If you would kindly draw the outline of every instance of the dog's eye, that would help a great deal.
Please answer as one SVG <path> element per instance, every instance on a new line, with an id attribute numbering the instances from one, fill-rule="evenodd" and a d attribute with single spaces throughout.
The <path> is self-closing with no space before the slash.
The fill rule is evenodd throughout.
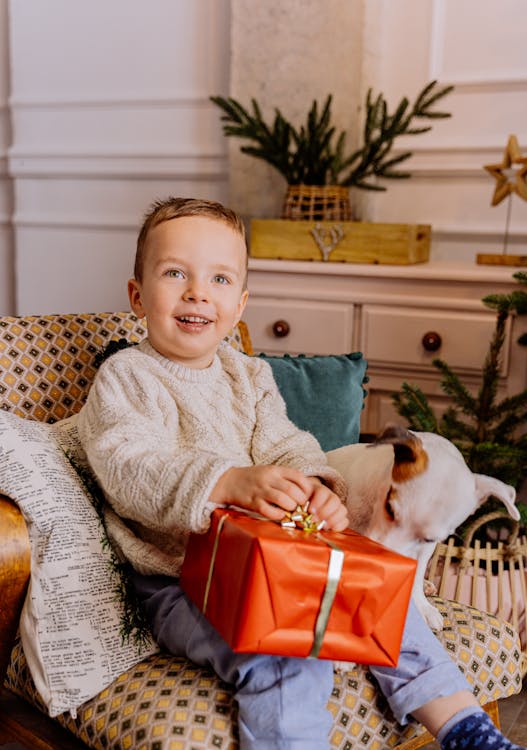
<path id="1" fill-rule="evenodd" d="M 387 498 L 385 505 L 385 507 L 387 514 L 392 521 L 396 520 L 395 519 L 395 514 L 393 508 L 393 507 L 389 498 Z"/>

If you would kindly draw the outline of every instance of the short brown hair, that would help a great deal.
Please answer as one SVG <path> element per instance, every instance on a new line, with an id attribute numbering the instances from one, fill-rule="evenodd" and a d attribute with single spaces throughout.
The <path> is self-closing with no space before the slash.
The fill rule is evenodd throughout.
<path id="1" fill-rule="evenodd" d="M 134 276 L 136 280 L 142 281 L 145 257 L 146 240 L 149 232 L 155 227 L 163 222 L 178 218 L 190 216 L 203 216 L 223 222 L 229 226 L 245 240 L 246 236 L 243 222 L 235 212 L 218 202 L 202 199 L 169 197 L 162 200 L 155 201 L 150 207 L 145 215 L 143 223 L 138 235 L 134 268 Z"/>

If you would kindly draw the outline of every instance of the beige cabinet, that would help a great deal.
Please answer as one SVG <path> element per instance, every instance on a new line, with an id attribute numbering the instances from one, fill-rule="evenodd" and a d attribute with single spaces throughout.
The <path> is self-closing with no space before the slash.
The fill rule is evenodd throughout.
<path id="1" fill-rule="evenodd" d="M 326 354 L 362 351 L 369 363 L 369 393 L 362 419 L 362 432 L 376 432 L 388 421 L 404 422 L 393 409 L 391 394 L 399 390 L 404 381 L 419 385 L 439 411 L 447 407 L 448 401 L 440 387 L 438 374 L 431 361 L 436 357 L 442 358 L 462 376 L 465 383 L 474 391 L 479 387 L 481 370 L 495 323 L 494 313 L 482 304 L 481 299 L 488 294 L 513 290 L 518 286 L 512 277 L 514 270 L 509 268 L 433 262 L 409 266 L 390 266 L 284 261 L 251 259 L 249 278 L 250 299 L 244 317 L 249 325 L 255 351 L 278 354 Z M 512 395 L 527 386 L 527 348 L 517 345 L 517 337 L 527 329 L 527 315 L 509 320 L 501 367 L 500 390 L 501 395 Z"/>

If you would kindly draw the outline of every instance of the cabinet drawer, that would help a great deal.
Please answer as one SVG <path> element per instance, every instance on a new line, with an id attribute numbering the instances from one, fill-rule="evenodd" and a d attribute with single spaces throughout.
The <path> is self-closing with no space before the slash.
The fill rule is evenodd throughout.
<path id="1" fill-rule="evenodd" d="M 351 351 L 353 310 L 352 306 L 318 302 L 311 304 L 305 301 L 293 302 L 285 302 L 279 299 L 250 299 L 243 318 L 247 322 L 255 351 L 270 353 L 340 354 Z"/>
<path id="2" fill-rule="evenodd" d="M 407 367 L 429 365 L 436 356 L 446 361 L 451 367 L 477 371 L 481 370 L 495 326 L 495 315 L 491 312 L 466 312 L 366 305 L 363 312 L 362 329 L 362 349 L 368 361 L 382 364 Z M 505 375 L 508 368 L 507 343 L 503 349 L 504 355 L 500 374 Z"/>

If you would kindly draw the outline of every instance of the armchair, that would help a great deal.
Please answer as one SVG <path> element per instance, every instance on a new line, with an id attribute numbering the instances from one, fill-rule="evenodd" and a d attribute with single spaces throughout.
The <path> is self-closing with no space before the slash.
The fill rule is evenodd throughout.
<path id="1" fill-rule="evenodd" d="M 165 653 L 156 653 L 138 661 L 79 707 L 75 718 L 68 711 L 49 720 L 45 704 L 36 689 L 16 630 L 30 575 L 29 539 L 23 517 L 5 491 L 0 500 L 0 666 L 4 689 L 0 698 L 0 739 L 16 739 L 29 748 L 101 748 L 145 750 L 235 749 L 236 745 L 236 709 L 231 689 L 211 672 Z M 79 412 L 95 373 L 94 359 L 111 339 L 125 338 L 136 342 L 145 335 L 144 324 L 128 312 L 99 314 L 61 315 L 0 318 L 0 408 L 21 417 L 42 422 L 54 422 Z M 497 701 L 521 690 L 521 652 L 518 635 L 510 625 L 470 607 L 435 598 L 446 626 L 438 636 L 473 686 L 476 695 L 495 722 L 499 721 Z M 346 674 L 335 674 L 335 684 L 329 707 L 335 719 L 330 738 L 331 746 L 342 750 L 358 747 L 370 750 L 386 747 L 419 748 L 431 738 L 416 722 L 404 727 L 397 725 L 366 667 L 359 665 Z M 243 322 L 233 334 L 231 344 L 251 354 L 250 338 Z M 0 447 L 0 496 L 2 492 L 2 452 Z"/>

